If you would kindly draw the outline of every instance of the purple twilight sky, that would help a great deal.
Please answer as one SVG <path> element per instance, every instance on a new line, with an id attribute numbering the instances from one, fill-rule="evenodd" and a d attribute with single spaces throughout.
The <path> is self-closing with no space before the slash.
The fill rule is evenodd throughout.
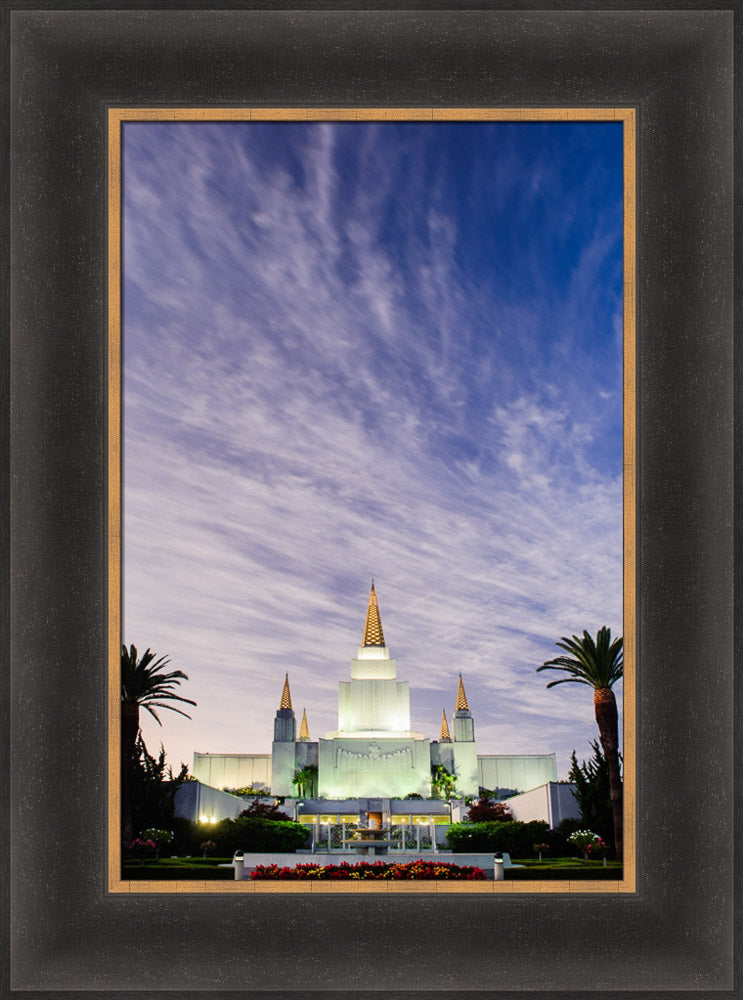
<path id="1" fill-rule="evenodd" d="M 144 717 L 144 740 L 155 751 L 162 740 L 174 768 L 197 751 L 268 753 L 284 675 L 288 670 L 297 718 L 305 706 L 313 740 L 336 727 L 337 688 L 361 639 L 370 582 L 374 576 L 386 641 L 410 687 L 413 728 L 437 739 L 442 707 L 452 714 L 459 671 L 463 674 L 480 753 L 557 753 L 559 777 L 566 776 L 571 749 L 587 758 L 596 730 L 590 689 L 567 684 L 550 691 L 534 667 L 559 653 L 554 640 L 581 630 L 622 629 L 622 136 L 620 123 L 193 123 L 126 123 L 124 131 L 124 642 L 167 655 L 190 676 L 181 693 L 198 701 L 190 721 L 163 710 L 163 728 Z"/>

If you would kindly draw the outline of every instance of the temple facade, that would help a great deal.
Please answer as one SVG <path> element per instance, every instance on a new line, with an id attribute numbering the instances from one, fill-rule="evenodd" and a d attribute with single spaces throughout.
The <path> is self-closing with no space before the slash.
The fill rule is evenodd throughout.
<path id="1" fill-rule="evenodd" d="M 478 755 L 474 723 L 460 673 L 451 727 L 443 710 L 438 741 L 411 729 L 409 683 L 398 679 L 397 666 L 385 641 L 376 592 L 372 581 L 362 641 L 351 664 L 350 679 L 338 682 L 338 728 L 313 742 L 304 710 L 298 732 L 289 679 L 286 674 L 275 719 L 271 754 L 242 755 L 194 754 L 193 777 L 214 788 L 263 788 L 272 795 L 344 800 L 363 798 L 403 799 L 407 796 L 438 797 L 431 781 L 449 780 L 454 795 L 475 796 L 484 788 L 501 796 L 526 791 L 556 779 L 556 755 Z"/>

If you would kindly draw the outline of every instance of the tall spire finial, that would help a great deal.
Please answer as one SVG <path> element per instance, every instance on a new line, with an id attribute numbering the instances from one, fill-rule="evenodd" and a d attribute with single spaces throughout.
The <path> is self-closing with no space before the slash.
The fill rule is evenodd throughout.
<path id="1" fill-rule="evenodd" d="M 443 742 L 451 742 L 451 738 L 445 711 L 445 709 L 442 709 L 442 718 L 441 725 L 439 741 Z"/>
<path id="2" fill-rule="evenodd" d="M 303 714 L 300 729 L 299 736 L 299 740 L 305 741 L 309 741 L 310 736 L 309 731 L 306 714 L 306 708 L 303 708 Z"/>
<path id="3" fill-rule="evenodd" d="M 288 673 L 285 676 L 279 709 L 292 709 L 291 695 L 289 686 Z"/>
<path id="4" fill-rule="evenodd" d="M 362 642 L 362 646 L 380 646 L 384 647 L 385 643 L 373 580 L 370 593 L 366 620 Z"/>
<path id="5" fill-rule="evenodd" d="M 457 698 L 455 711 L 464 710 L 469 711 L 466 695 L 464 689 L 461 672 L 460 672 L 458 687 Z"/>

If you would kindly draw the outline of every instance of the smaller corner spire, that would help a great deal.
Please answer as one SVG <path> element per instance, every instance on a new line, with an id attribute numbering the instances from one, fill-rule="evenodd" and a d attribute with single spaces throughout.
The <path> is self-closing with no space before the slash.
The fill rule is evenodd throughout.
<path id="1" fill-rule="evenodd" d="M 305 741 L 309 741 L 310 737 L 306 714 L 306 708 L 303 708 L 303 714 L 300 729 L 299 736 L 299 740 Z"/>
<path id="2" fill-rule="evenodd" d="M 291 696 L 288 678 L 288 672 L 285 677 L 279 709 L 293 709 Z"/>
<path id="3" fill-rule="evenodd" d="M 460 671 L 459 678 L 456 705 L 455 711 L 461 711 L 459 710 L 469 711 L 469 708 L 463 684 L 462 675 Z"/>
<path id="4" fill-rule="evenodd" d="M 451 737 L 446 716 L 445 709 L 442 709 L 442 716 L 439 740 L 442 742 L 451 742 Z"/>

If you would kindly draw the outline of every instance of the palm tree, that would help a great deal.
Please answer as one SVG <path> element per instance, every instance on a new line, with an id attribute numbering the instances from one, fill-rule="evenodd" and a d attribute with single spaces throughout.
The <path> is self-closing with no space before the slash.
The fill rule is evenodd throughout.
<path id="1" fill-rule="evenodd" d="M 575 635 L 571 638 L 563 637 L 555 644 L 571 655 L 558 657 L 539 666 L 537 672 L 548 669 L 564 671 L 570 676 L 547 683 L 547 689 L 559 684 L 572 682 L 588 685 L 594 689 L 594 709 L 601 742 L 608 769 L 616 855 L 620 861 L 623 856 L 623 819 L 622 782 L 620 770 L 618 730 L 618 713 L 616 700 L 612 687 L 623 675 L 623 640 L 621 636 L 612 642 L 610 629 L 603 627 L 598 631 L 595 643 L 590 634 L 584 630 L 582 639 Z"/>
<path id="2" fill-rule="evenodd" d="M 431 766 L 431 779 L 433 796 L 436 798 L 448 799 L 454 794 L 456 779 L 448 770 L 444 765 L 437 764 Z"/>
<path id="3" fill-rule="evenodd" d="M 299 797 L 312 797 L 314 793 L 316 779 L 318 771 L 317 765 L 309 764 L 295 771 L 292 780 L 292 784 L 296 786 Z"/>
<path id="4" fill-rule="evenodd" d="M 121 746 L 122 768 L 123 832 L 126 843 L 132 838 L 132 830 L 130 792 L 132 770 L 137 752 L 137 737 L 140 730 L 139 713 L 141 708 L 145 709 L 162 725 L 155 709 L 166 708 L 184 716 L 190 718 L 185 712 L 167 702 L 175 701 L 196 705 L 195 701 L 179 696 L 175 690 L 182 680 L 188 680 L 188 676 L 181 670 L 165 672 L 165 668 L 171 661 L 165 656 L 158 658 L 148 648 L 140 657 L 135 646 L 131 645 L 129 649 L 122 645 L 121 660 Z"/>

